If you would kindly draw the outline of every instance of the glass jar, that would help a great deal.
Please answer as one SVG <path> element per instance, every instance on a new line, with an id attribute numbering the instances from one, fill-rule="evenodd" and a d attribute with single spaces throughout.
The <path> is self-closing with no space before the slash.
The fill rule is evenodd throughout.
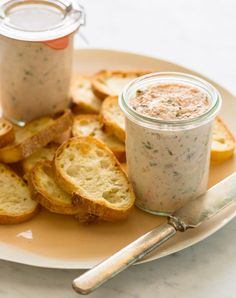
<path id="1" fill-rule="evenodd" d="M 197 77 L 181 73 L 166 73 L 156 73 L 140 77 L 130 83 L 124 90 L 119 99 L 120 106 L 126 117 L 126 149 L 128 168 L 128 174 L 136 195 L 136 205 L 140 208 L 150 213 L 167 216 L 191 200 L 204 193 L 207 189 L 211 143 L 211 138 L 213 122 L 221 106 L 221 97 L 217 90 L 207 82 Z M 136 96 L 137 90 L 144 90 L 149 86 L 162 83 L 170 83 L 186 85 L 195 87 L 206 93 L 209 103 L 209 107 L 203 114 L 189 119 L 161 120 L 138 113 L 130 104 L 130 100 Z"/>
<path id="2" fill-rule="evenodd" d="M 70 82 L 72 70 L 73 40 L 74 34 L 85 21 L 84 9 L 76 1 L 58 0 L 3 0 L 0 5 L 0 97 L 4 117 L 17 124 L 24 125 L 24 123 L 41 116 L 59 112 L 64 109 L 70 104 L 69 93 Z"/>

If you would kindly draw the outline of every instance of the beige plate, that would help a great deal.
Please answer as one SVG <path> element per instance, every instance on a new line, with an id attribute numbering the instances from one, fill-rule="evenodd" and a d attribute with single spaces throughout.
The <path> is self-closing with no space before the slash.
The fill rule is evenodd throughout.
<path id="1" fill-rule="evenodd" d="M 57 215 L 44 211 L 31 221 L 23 224 L 11 226 L 0 226 L 0 258 L 2 259 L 35 266 L 54 268 L 77 268 L 79 269 L 91 267 L 112 254 L 139 236 L 165 221 L 165 219 L 153 216 L 135 209 L 127 221 L 119 223 L 102 223 L 95 225 L 84 226 L 80 225 L 71 217 Z M 159 71 L 176 71 L 197 74 L 192 71 L 175 64 L 154 58 L 135 54 L 108 50 L 85 49 L 76 51 L 75 64 L 75 71 L 83 73 L 92 73 L 102 68 L 119 69 L 145 69 Z M 181 233 L 143 260 L 142 262 L 150 261 L 165 256 L 183 249 L 196 243 L 204 239 L 222 227 L 231 220 L 236 212 L 236 204 L 220 213 L 197 229 Z M 235 119 L 236 111 L 236 102 L 234 96 L 222 87 L 215 83 L 213 83 L 220 91 L 223 97 L 223 102 L 222 117 L 236 134 L 236 123 Z M 212 167 L 210 175 L 210 185 L 214 184 L 233 172 L 236 168 L 236 158 L 235 158 L 221 165 Z"/>

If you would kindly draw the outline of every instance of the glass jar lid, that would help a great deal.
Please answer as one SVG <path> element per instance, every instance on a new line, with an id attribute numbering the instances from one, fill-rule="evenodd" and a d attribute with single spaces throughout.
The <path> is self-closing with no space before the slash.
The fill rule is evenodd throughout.
<path id="1" fill-rule="evenodd" d="M 77 3 L 79 1 L 69 0 L 2 0 L 0 6 L 0 34 L 15 39 L 25 41 L 45 41 L 57 39 L 68 35 L 77 30 L 80 26 L 85 24 L 85 15 L 83 7 Z"/>

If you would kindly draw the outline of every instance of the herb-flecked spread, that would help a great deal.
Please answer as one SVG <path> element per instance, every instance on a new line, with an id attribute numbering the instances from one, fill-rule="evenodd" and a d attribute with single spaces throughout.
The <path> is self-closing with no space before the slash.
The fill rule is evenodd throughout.
<path id="1" fill-rule="evenodd" d="M 190 85 L 174 84 L 169 83 L 167 84 L 159 84 L 150 86 L 143 90 L 138 90 L 135 97 L 130 101 L 130 105 L 139 113 L 145 115 L 153 117 L 158 119 L 165 120 L 191 119 L 203 114 L 207 110 L 209 106 L 209 102 L 207 94 L 198 88 Z"/>
<path id="2" fill-rule="evenodd" d="M 211 141 L 212 121 L 185 129 L 180 126 L 176 129 L 159 127 L 153 128 L 145 127 L 126 118 L 126 131 L 127 135 L 126 142 L 127 157 L 129 176 L 134 187 L 137 205 L 143 209 L 153 212 L 172 212 L 179 208 L 192 199 L 205 192 L 207 188 Z M 204 113 L 209 107 L 210 101 L 205 93 L 199 89 L 189 85 L 173 84 L 169 84 L 153 85 L 146 89 L 137 92 L 137 96 L 130 100 L 130 104 L 138 113 L 164 120 L 175 120 L 192 119 Z"/>
<path id="3" fill-rule="evenodd" d="M 69 103 L 69 90 L 71 74 L 73 45 L 71 40 L 69 45 L 64 49 L 56 50 L 41 42 L 28 42 L 15 40 L 1 36 L 0 40 L 1 52 L 1 64 L 0 68 L 1 74 L 1 84 L 0 88 L 1 96 L 1 100 L 4 116 L 13 121 L 21 121 L 26 122 L 44 115 L 55 113 L 66 108 Z"/>

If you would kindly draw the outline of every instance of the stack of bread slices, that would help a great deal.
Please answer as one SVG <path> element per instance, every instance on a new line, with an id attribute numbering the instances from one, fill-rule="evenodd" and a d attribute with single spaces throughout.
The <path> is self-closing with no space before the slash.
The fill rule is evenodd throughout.
<path id="1" fill-rule="evenodd" d="M 78 218 L 80 222 L 86 223 L 95 222 L 99 220 L 112 221 L 125 219 L 129 214 L 134 204 L 135 198 L 131 184 L 121 166 L 120 162 L 125 162 L 125 119 L 118 105 L 118 95 L 127 83 L 137 77 L 146 73 L 145 71 L 114 71 L 102 70 L 92 76 L 77 76 L 72 83 L 71 90 L 72 110 L 68 109 L 57 115 L 43 117 L 30 122 L 23 127 L 16 126 L 4 119 L 0 119 L 0 223 L 5 224 L 19 223 L 33 218 L 39 211 L 41 206 L 54 213 L 70 215 Z M 235 147 L 235 139 L 221 119 L 217 118 L 214 127 L 211 157 L 213 162 L 221 162 L 232 157 Z"/>

